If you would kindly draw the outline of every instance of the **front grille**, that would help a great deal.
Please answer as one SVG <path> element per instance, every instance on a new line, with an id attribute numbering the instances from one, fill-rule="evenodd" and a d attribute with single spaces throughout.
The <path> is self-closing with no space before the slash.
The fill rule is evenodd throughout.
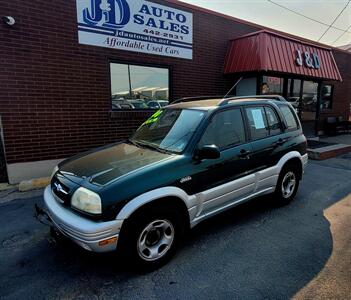
<path id="1" fill-rule="evenodd" d="M 67 205 L 69 205 L 70 200 L 71 196 L 70 192 L 71 192 L 69 187 L 64 183 L 64 180 L 62 175 L 57 174 L 57 175 L 54 176 L 51 182 L 51 188 L 54 194 L 56 199 L 62 204 Z"/>

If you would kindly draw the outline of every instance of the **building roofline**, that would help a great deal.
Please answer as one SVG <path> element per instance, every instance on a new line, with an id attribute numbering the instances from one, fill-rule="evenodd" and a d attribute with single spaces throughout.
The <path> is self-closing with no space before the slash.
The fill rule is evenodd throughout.
<path id="1" fill-rule="evenodd" d="M 187 8 L 199 11 L 205 13 L 224 18 L 230 20 L 235 21 L 242 24 L 248 25 L 254 27 L 258 27 L 256 28 L 261 29 L 264 27 L 260 25 L 252 22 L 241 19 L 225 14 L 218 12 L 205 8 L 192 4 L 187 3 L 177 0 L 164 0 L 167 2 L 181 6 Z"/>
<path id="2" fill-rule="evenodd" d="M 245 38 L 257 35 L 264 33 L 277 36 L 286 39 L 288 39 L 295 42 L 303 43 L 308 45 L 313 46 L 324 49 L 330 51 L 333 49 L 327 45 L 322 44 L 312 41 L 308 41 L 308 42 L 304 39 L 302 37 L 302 39 L 296 36 L 293 36 L 280 33 L 273 30 L 274 31 L 270 30 L 264 29 L 262 30 L 261 30 L 254 32 L 238 37 L 231 39 L 231 41 L 239 40 Z"/>
<path id="3" fill-rule="evenodd" d="M 302 37 L 291 34 L 286 32 L 271 28 L 248 21 L 241 19 L 225 14 L 221 13 L 205 8 L 192 4 L 187 3 L 177 0 L 164 0 L 167 2 L 190 9 L 198 11 L 219 17 L 223 18 L 253 27 L 259 28 L 259 31 L 265 31 L 269 32 L 288 38 L 307 43 L 312 44 L 318 47 L 327 49 L 329 50 L 341 52 L 345 54 L 351 55 L 351 52 L 346 50 L 340 49 L 341 48 L 331 46 L 321 43 Z M 258 34 L 255 32 L 251 34 Z"/>

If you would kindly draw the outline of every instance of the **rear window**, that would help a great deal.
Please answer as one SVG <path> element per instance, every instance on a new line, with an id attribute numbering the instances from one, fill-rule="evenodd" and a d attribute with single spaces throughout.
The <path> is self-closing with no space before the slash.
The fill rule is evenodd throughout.
<path id="1" fill-rule="evenodd" d="M 298 128 L 298 123 L 296 119 L 295 115 L 290 107 L 286 105 L 281 105 L 279 106 L 282 114 L 286 122 L 286 124 L 289 130 L 294 130 Z"/>
<path id="2" fill-rule="evenodd" d="M 271 136 L 280 134 L 282 130 L 280 121 L 275 111 L 271 108 L 266 106 L 265 109 L 267 119 L 269 128 L 269 133 Z"/>

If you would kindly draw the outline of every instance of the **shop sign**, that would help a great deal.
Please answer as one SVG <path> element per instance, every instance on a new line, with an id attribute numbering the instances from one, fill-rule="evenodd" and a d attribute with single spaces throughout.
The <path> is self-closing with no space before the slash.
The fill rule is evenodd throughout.
<path id="1" fill-rule="evenodd" d="M 193 15 L 187 12 L 162 5 L 143 0 L 76 0 L 77 8 L 78 36 L 80 44 L 92 45 L 130 51 L 188 59 L 192 59 L 193 45 Z"/>
<path id="2" fill-rule="evenodd" d="M 280 85 L 281 83 L 281 78 L 275 77 L 267 77 L 267 83 L 271 84 Z"/>
<path id="3" fill-rule="evenodd" d="M 295 58 L 296 63 L 298 66 L 302 66 L 304 65 L 309 68 L 316 69 L 320 69 L 321 65 L 319 57 L 317 53 L 316 52 L 312 53 L 306 51 L 302 53 L 300 50 L 296 50 L 296 60 Z"/>

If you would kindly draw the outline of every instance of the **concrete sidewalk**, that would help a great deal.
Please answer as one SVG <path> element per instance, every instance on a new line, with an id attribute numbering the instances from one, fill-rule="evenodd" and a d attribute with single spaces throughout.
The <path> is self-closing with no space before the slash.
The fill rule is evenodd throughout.
<path id="1" fill-rule="evenodd" d="M 345 135 L 340 135 L 328 137 L 321 137 L 320 140 L 322 142 L 334 143 L 341 144 L 351 145 L 351 134 L 343 134 Z"/>
<path id="2" fill-rule="evenodd" d="M 324 210 L 324 216 L 329 221 L 331 233 L 333 241 L 333 247 L 331 255 L 324 267 L 310 282 L 292 298 L 298 300 L 309 299 L 350 299 L 350 290 L 344 288 L 351 285 L 351 234 L 346 234 L 351 226 L 351 192 L 349 195 Z"/>
<path id="3" fill-rule="evenodd" d="M 321 145 L 316 147 L 310 146 L 307 149 L 310 159 L 319 160 L 324 160 L 341 155 L 346 154 L 351 152 L 351 134 L 344 134 L 346 135 L 341 135 L 330 137 L 322 137 L 318 139 L 317 143 L 321 141 Z M 330 143 L 328 144 L 323 144 L 324 143 Z M 310 141 L 313 142 L 314 140 Z"/>

